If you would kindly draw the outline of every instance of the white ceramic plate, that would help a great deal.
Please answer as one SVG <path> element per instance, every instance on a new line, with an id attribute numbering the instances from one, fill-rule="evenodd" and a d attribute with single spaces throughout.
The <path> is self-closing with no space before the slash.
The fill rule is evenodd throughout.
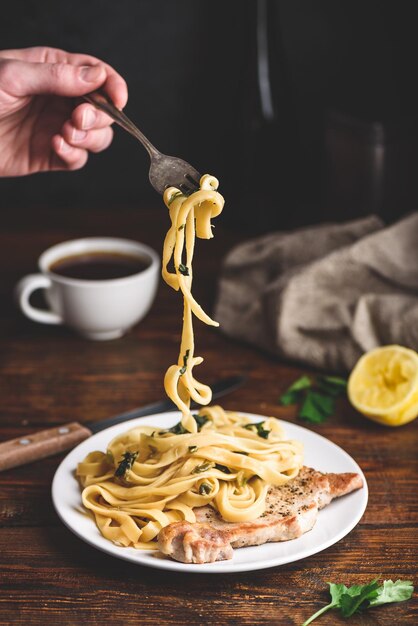
<path id="1" fill-rule="evenodd" d="M 294 540 L 234 550 L 234 556 L 232 560 L 200 565 L 196 564 L 185 564 L 174 561 L 156 551 L 146 551 L 117 546 L 101 535 L 92 518 L 82 507 L 79 485 L 74 476 L 76 465 L 90 452 L 96 450 L 105 451 L 110 440 L 117 435 L 138 425 L 153 425 L 166 428 L 170 427 L 179 421 L 179 414 L 170 412 L 132 420 L 106 429 L 87 439 L 70 452 L 57 469 L 52 485 L 52 497 L 55 508 L 60 518 L 69 529 L 84 541 L 96 548 L 116 557 L 142 565 L 169 570 L 208 573 L 220 573 L 249 571 L 281 565 L 305 558 L 321 551 L 338 542 L 354 528 L 361 518 L 366 508 L 368 497 L 368 491 L 365 478 L 359 466 L 344 450 L 325 438 L 303 427 L 290 423 L 284 423 L 286 437 L 299 440 L 305 445 L 305 465 L 324 472 L 358 472 L 362 477 L 365 485 L 362 489 L 334 501 L 319 513 L 317 523 L 311 531 Z M 256 421 L 263 419 L 262 416 L 245 413 Z"/>

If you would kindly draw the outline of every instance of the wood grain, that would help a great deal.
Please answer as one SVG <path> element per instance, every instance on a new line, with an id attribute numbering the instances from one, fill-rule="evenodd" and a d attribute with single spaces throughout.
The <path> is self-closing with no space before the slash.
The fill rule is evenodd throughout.
<path id="1" fill-rule="evenodd" d="M 76 422 L 72 422 L 67 424 L 23 435 L 0 443 L 0 471 L 11 468 L 30 463 L 72 448 L 79 444 L 92 434 L 90 430 Z"/>
<path id="2" fill-rule="evenodd" d="M 370 502 L 361 523 L 343 540 L 321 553 L 287 566 L 233 575 L 210 575 L 177 574 L 139 567 L 98 552 L 71 534 L 56 517 L 50 498 L 51 481 L 62 454 L 0 473 L 0 624 L 68 624 L 217 625 L 297 625 L 327 602 L 327 581 L 363 584 L 379 573 L 384 578 L 413 578 L 416 583 L 418 499 L 417 422 L 392 430 L 363 419 L 342 399 L 335 415 L 322 425 L 308 427 L 345 448 L 364 469 L 370 488 Z M 177 359 L 180 330 L 181 306 L 178 294 L 161 286 L 151 313 L 126 338 L 104 343 L 88 342 L 62 328 L 47 327 L 25 320 L 14 307 L 12 292 L 18 278 L 36 269 L 36 258 L 46 247 L 69 238 L 92 235 L 109 235 L 135 238 L 159 250 L 167 224 L 165 211 L 148 211 L 70 211 L 57 214 L 51 211 L 5 213 L 0 238 L 0 441 L 23 436 L 38 429 L 51 428 L 75 421 L 81 423 L 96 420 L 163 398 L 162 378 L 166 367 Z M 221 400 L 224 407 L 272 415 L 297 423 L 295 408 L 278 405 L 279 394 L 307 369 L 279 361 L 248 346 L 232 341 L 215 330 L 197 325 L 197 353 L 206 358 L 198 374 L 203 381 L 245 372 L 249 378 L 244 387 Z M 196 295 L 210 311 L 216 292 L 216 278 L 223 256 L 242 236 L 217 227 L 214 241 L 200 245 L 195 259 Z M 342 624 L 391 626 L 418 623 L 418 604 L 415 597 L 410 601 L 369 611 L 346 622 L 336 613 L 325 615 L 317 623 L 326 626 Z"/>

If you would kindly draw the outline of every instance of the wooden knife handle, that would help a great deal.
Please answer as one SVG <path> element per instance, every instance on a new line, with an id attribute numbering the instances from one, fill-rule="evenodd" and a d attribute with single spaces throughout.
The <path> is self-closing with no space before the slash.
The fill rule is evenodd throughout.
<path id="1" fill-rule="evenodd" d="M 92 434 L 90 430 L 76 422 L 66 424 L 0 443 L 0 471 L 32 462 L 36 460 L 57 454 L 73 447 L 87 438 Z"/>

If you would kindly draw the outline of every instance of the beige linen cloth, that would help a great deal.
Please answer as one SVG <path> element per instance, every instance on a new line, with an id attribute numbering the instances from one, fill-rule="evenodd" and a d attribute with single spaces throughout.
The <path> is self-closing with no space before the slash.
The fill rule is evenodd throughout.
<path id="1" fill-rule="evenodd" d="M 224 262 L 214 316 L 227 335 L 250 343 L 282 357 L 332 372 L 350 371 L 363 352 L 380 345 L 396 343 L 418 350 L 418 211 L 394 225 L 387 227 L 375 216 L 343 224 L 329 224 L 288 232 L 277 232 L 243 243 L 231 251 Z"/>

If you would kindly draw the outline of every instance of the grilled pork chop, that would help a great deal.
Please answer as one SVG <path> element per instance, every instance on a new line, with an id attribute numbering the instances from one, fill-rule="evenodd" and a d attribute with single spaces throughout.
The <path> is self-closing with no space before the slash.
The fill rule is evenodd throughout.
<path id="1" fill-rule="evenodd" d="M 234 523 L 224 521 L 211 505 L 193 509 L 198 522 L 192 523 L 186 521 L 173 523 L 159 531 L 158 542 L 160 551 L 176 560 L 186 563 L 204 563 L 230 559 L 233 555 L 233 548 L 263 544 L 269 542 L 285 541 L 296 538 L 312 529 L 317 519 L 318 511 L 329 504 L 333 498 L 342 496 L 362 487 L 362 478 L 357 473 L 323 473 L 304 466 L 296 477 L 280 487 L 272 487 L 267 494 L 265 514 L 253 521 Z"/>

